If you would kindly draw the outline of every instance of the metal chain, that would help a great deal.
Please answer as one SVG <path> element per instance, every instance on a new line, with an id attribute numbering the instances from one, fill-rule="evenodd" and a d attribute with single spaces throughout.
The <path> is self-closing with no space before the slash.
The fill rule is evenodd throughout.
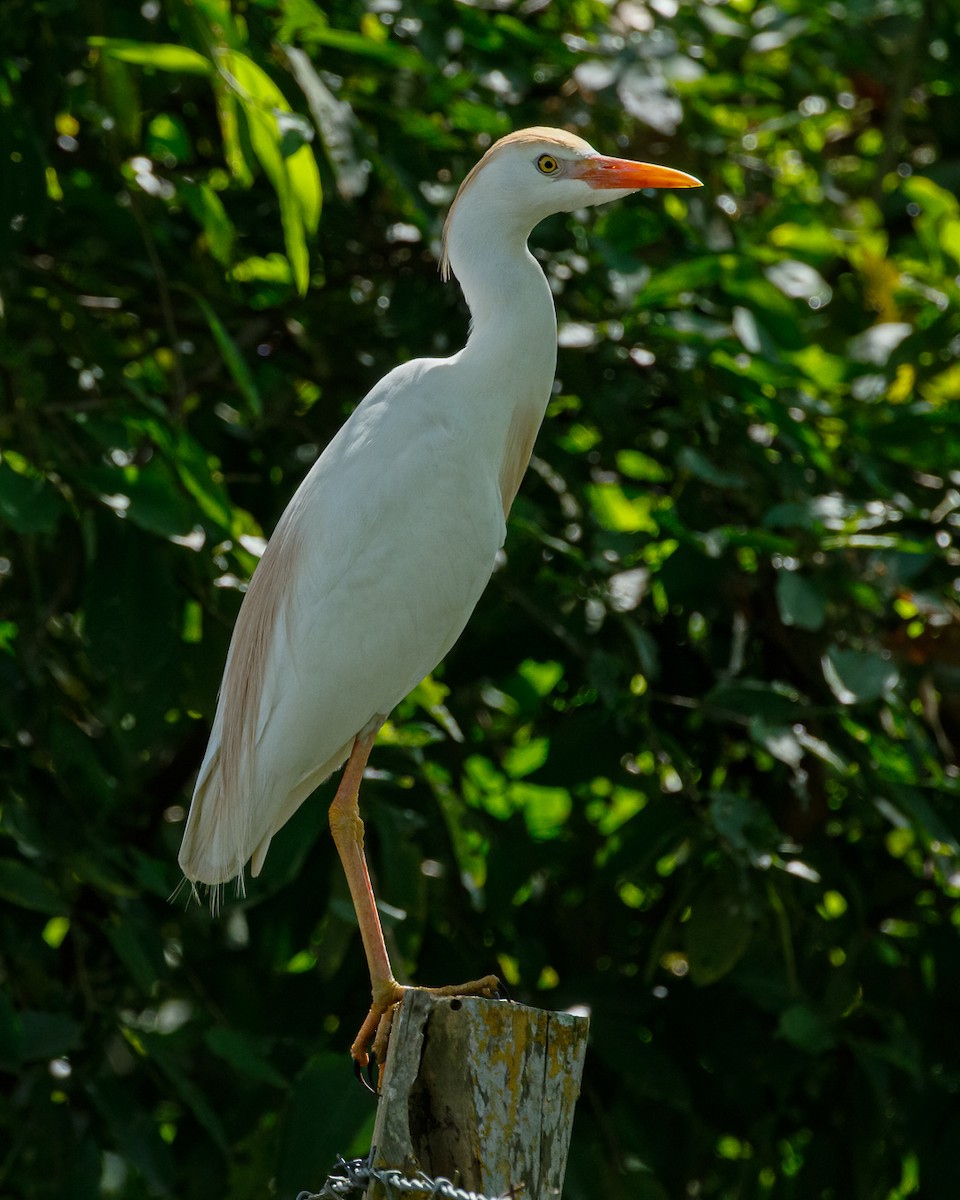
<path id="1" fill-rule="evenodd" d="M 516 1185 L 499 1197 L 488 1197 L 478 1193 L 460 1188 L 444 1177 L 431 1178 L 419 1170 L 414 1176 L 406 1176 L 398 1168 L 380 1168 L 372 1166 L 376 1148 L 372 1148 L 368 1156 L 347 1161 L 338 1156 L 334 1169 L 319 1192 L 315 1193 L 301 1191 L 295 1200 L 341 1200 L 357 1192 L 363 1193 L 374 1180 L 382 1185 L 389 1200 L 405 1195 L 424 1196 L 445 1200 L 516 1200 L 523 1186 Z"/>

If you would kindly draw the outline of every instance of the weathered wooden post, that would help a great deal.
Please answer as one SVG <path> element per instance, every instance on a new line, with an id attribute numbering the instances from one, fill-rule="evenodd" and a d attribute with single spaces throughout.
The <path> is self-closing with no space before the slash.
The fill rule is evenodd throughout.
<path id="1" fill-rule="evenodd" d="M 559 1200 L 582 1073 L 589 1023 L 588 1017 L 533 1009 L 523 1005 L 472 997 L 440 998 L 415 990 L 407 993 L 394 1019 L 373 1139 L 376 1152 L 372 1166 L 450 1179 L 463 1189 L 491 1197 L 514 1195 L 520 1200 Z M 387 1192 L 381 1182 L 371 1183 L 365 1200 L 387 1200 Z"/>

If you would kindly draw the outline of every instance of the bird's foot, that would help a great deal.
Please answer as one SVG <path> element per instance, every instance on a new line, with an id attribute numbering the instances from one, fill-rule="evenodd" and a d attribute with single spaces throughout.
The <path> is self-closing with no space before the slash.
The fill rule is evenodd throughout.
<path id="1" fill-rule="evenodd" d="M 421 991 L 436 997 L 478 996 L 490 999 L 497 997 L 500 984 L 498 977 L 489 975 L 480 979 L 457 985 L 449 985 L 438 987 L 414 987 L 401 985 L 392 980 L 376 991 L 369 1011 L 351 1048 L 351 1054 L 360 1074 L 370 1061 L 371 1057 L 378 1067 L 378 1089 L 382 1081 L 393 1018 L 398 1005 L 407 991 Z"/>

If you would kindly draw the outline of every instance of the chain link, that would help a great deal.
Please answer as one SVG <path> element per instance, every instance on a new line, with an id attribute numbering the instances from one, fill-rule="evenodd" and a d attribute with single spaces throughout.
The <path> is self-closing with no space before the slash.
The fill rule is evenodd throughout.
<path id="1" fill-rule="evenodd" d="M 419 1171 L 413 1176 L 404 1175 L 398 1168 L 374 1168 L 375 1147 L 367 1157 L 348 1160 L 338 1157 L 336 1164 L 320 1191 L 316 1193 L 301 1191 L 295 1200 L 340 1200 L 365 1191 L 372 1182 L 379 1182 L 383 1187 L 389 1200 L 406 1195 L 431 1197 L 437 1200 L 517 1200 L 523 1185 L 515 1185 L 500 1197 L 490 1197 L 457 1187 L 453 1182 L 443 1177 L 432 1178 Z"/>

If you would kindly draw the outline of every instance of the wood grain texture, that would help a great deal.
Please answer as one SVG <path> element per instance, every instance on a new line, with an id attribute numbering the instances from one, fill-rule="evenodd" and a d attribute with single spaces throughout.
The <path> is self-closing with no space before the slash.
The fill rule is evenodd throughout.
<path id="1" fill-rule="evenodd" d="M 461 1187 L 494 1197 L 514 1191 L 521 1200 L 556 1200 L 560 1197 L 590 1023 L 586 1017 L 535 1009 L 517 1004 L 478 998 L 439 998 L 414 990 L 406 994 L 394 1022 L 373 1139 L 377 1151 L 375 1165 L 449 1178 Z M 372 1185 L 366 1200 L 386 1200 L 382 1186 Z"/>

